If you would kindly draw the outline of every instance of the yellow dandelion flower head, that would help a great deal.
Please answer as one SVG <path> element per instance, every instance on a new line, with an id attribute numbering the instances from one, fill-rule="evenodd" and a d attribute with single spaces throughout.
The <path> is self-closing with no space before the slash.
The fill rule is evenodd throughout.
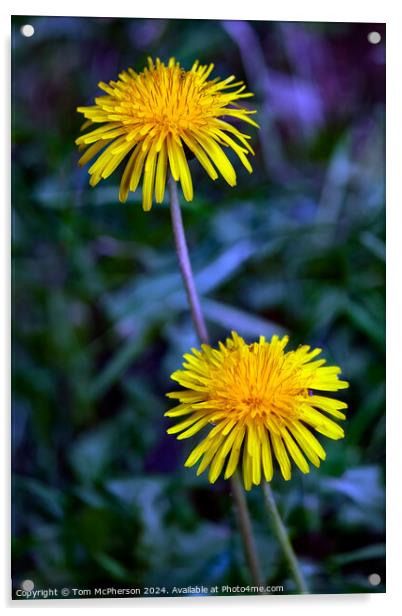
<path id="1" fill-rule="evenodd" d="M 76 108 L 88 121 L 82 126 L 92 130 L 76 139 L 76 144 L 85 151 L 78 163 L 82 166 L 99 154 L 89 170 L 91 186 L 95 186 L 100 180 L 109 177 L 125 158 L 126 162 L 120 185 L 119 200 L 125 203 L 129 192 L 137 189 L 142 176 L 143 209 L 147 211 L 152 208 L 153 192 L 157 203 L 163 202 L 168 169 L 176 182 L 180 181 L 185 199 L 190 202 L 193 198 L 193 187 L 186 152 L 196 157 L 209 176 L 214 180 L 218 177 L 218 170 L 230 186 L 236 185 L 236 171 L 223 149 L 231 148 L 251 174 L 252 168 L 247 156 L 254 153 L 249 141 L 250 136 L 241 132 L 226 120 L 232 118 L 243 121 L 254 126 L 258 126 L 249 116 L 256 112 L 242 107 L 237 101 L 254 95 L 245 91 L 246 86 L 232 75 L 222 80 L 218 78 L 207 80 L 215 65 L 200 65 L 197 60 L 189 71 L 185 71 L 173 57 L 166 65 L 157 58 L 155 63 L 149 58 L 147 67 L 139 74 L 131 68 L 120 73 L 117 81 L 97 84 L 107 94 L 96 98 L 94 105 Z"/>
<path id="2" fill-rule="evenodd" d="M 216 349 L 205 344 L 184 356 L 183 370 L 177 371 L 170 377 L 186 389 L 169 393 L 168 397 L 179 401 L 178 406 L 166 412 L 166 416 L 180 419 L 179 423 L 168 429 L 168 434 L 178 434 L 178 440 L 191 437 L 206 426 L 210 427 L 209 434 L 192 450 L 184 465 L 190 468 L 201 459 L 197 475 L 209 467 L 209 482 L 214 483 L 225 468 L 224 479 L 228 478 L 241 466 L 245 489 L 260 484 L 263 477 L 269 482 L 273 475 L 273 457 L 277 460 L 284 479 L 289 480 L 291 476 L 291 459 L 304 474 L 309 472 L 308 460 L 317 467 L 325 457 L 325 451 L 312 430 L 333 439 L 344 437 L 344 430 L 327 415 L 342 420 L 345 416 L 341 409 L 348 407 L 345 403 L 327 396 L 317 395 L 315 391 L 335 391 L 348 387 L 348 382 L 338 379 L 341 369 L 336 366 L 325 366 L 325 359 L 313 359 L 321 353 L 321 349 L 312 349 L 306 345 L 285 353 L 288 337 L 273 336 L 269 343 L 263 336 L 256 343 L 248 344 L 236 332 Z"/>

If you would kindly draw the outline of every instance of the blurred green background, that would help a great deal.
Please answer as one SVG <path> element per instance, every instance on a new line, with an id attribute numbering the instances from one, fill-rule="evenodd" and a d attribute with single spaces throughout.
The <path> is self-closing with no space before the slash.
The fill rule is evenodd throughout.
<path id="1" fill-rule="evenodd" d="M 17 588 L 25 578 L 34 580 L 36 586 L 145 586 L 247 584 L 249 580 L 237 532 L 228 483 L 220 480 L 213 486 L 182 465 L 195 440 L 179 442 L 165 434 L 169 422 L 161 415 L 171 404 L 163 395 L 173 387 L 169 375 L 180 366 L 182 354 L 196 343 L 177 268 L 167 205 L 155 206 L 149 214 L 142 211 L 140 190 L 122 206 L 117 200 L 120 171 L 94 189 L 89 188 L 87 169 L 78 169 L 74 142 L 82 122 L 75 107 L 93 102 L 99 80 L 108 81 L 129 65 L 140 71 L 149 55 L 167 60 L 172 54 L 188 69 L 195 59 L 216 64 L 213 76 L 237 75 L 257 96 L 246 104 L 257 108 L 260 131 L 251 129 L 256 152 L 251 176 L 238 165 L 238 186 L 232 190 L 221 180 L 212 183 L 196 160 L 191 163 L 196 199 L 183 207 L 191 254 L 204 310 L 214 342 L 234 329 L 251 341 L 262 334 L 289 332 L 293 346 L 303 343 L 322 346 L 329 361 L 340 365 L 351 386 L 342 396 L 350 405 L 344 441 L 323 441 L 328 460 L 305 477 L 295 469 L 290 483 L 276 475 L 272 485 L 312 591 L 330 593 L 384 591 L 385 570 L 384 483 L 385 420 L 384 415 L 384 167 L 385 27 L 380 24 L 347 24 L 40 17 L 13 17 L 12 55 L 13 59 L 13 442 L 13 584 Z M 267 583 L 284 585 L 287 593 L 295 589 L 265 516 L 260 491 L 255 487 L 248 497 Z M 19 28 L 26 22 L 36 27 L 33 38 L 23 38 Z M 373 589 L 367 580 L 370 573 L 380 573 L 383 582 Z M 383 40 L 376 46 L 368 43 L 367 34 L 379 31 Z"/>

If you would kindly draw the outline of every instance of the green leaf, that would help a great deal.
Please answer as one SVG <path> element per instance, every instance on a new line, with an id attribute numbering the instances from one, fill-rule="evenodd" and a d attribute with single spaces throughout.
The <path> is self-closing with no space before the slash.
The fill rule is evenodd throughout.
<path id="1" fill-rule="evenodd" d="M 91 399 L 96 399 L 104 395 L 107 390 L 119 379 L 134 359 L 140 355 L 147 341 L 142 337 L 136 337 L 125 342 L 106 365 L 105 367 L 91 384 L 88 394 Z"/>
<path id="2" fill-rule="evenodd" d="M 235 330 L 240 334 L 246 336 L 252 336 L 256 338 L 263 335 L 269 338 L 274 334 L 283 335 L 285 330 L 280 326 L 273 322 L 221 302 L 204 298 L 202 301 L 202 307 L 205 315 L 208 320 L 222 326 L 226 331 Z"/>
<path id="3" fill-rule="evenodd" d="M 335 555 L 331 559 L 331 563 L 335 564 L 339 566 L 343 566 L 351 563 L 365 561 L 369 560 L 384 559 L 386 554 L 386 548 L 385 544 L 377 544 L 369 545 L 359 549 L 349 552 Z"/>
<path id="4" fill-rule="evenodd" d="M 385 329 L 383 319 L 379 320 L 373 315 L 368 310 L 365 306 L 356 302 L 349 300 L 345 307 L 345 312 L 356 328 L 357 328 L 369 337 L 380 349 L 383 353 L 385 346 Z"/>

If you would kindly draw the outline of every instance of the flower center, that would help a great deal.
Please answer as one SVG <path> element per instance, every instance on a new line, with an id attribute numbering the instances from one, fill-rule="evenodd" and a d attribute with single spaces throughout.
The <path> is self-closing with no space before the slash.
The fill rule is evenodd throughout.
<path id="1" fill-rule="evenodd" d="M 240 402 L 240 406 L 244 405 L 244 408 L 247 409 L 248 413 L 253 417 L 257 415 L 262 415 L 269 411 L 269 407 L 266 404 L 263 398 L 256 396 L 251 396 L 244 399 Z"/>
<path id="2" fill-rule="evenodd" d="M 256 346 L 250 345 L 246 353 L 234 351 L 228 355 L 222 365 L 210 375 L 209 399 L 213 401 L 216 407 L 229 414 L 236 414 L 238 419 L 247 417 L 263 419 L 273 414 L 278 418 L 294 416 L 296 412 L 295 400 L 301 400 L 309 395 L 307 390 L 300 381 L 297 370 L 291 369 L 283 371 L 283 358 L 273 358 L 269 352 L 262 353 Z"/>

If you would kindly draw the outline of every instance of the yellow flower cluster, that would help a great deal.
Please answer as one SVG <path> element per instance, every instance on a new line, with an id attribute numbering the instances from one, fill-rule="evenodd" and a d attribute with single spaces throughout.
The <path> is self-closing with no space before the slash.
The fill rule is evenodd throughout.
<path id="1" fill-rule="evenodd" d="M 214 483 L 225 467 L 224 478 L 229 478 L 238 466 L 242 467 L 244 485 L 247 490 L 261 482 L 262 476 L 270 482 L 274 471 L 273 459 L 276 458 L 283 476 L 287 481 L 291 476 L 291 459 L 303 473 L 309 472 L 308 460 L 317 467 L 325 457 L 325 451 L 311 429 L 334 440 L 344 437 L 343 429 L 328 416 L 344 420 L 343 410 L 348 406 L 344 402 L 314 393 L 322 391 L 332 392 L 348 387 L 348 382 L 339 379 L 340 367 L 324 365 L 326 359 L 314 359 L 321 353 L 321 349 L 302 346 L 293 351 L 284 352 L 289 338 L 273 336 L 269 343 L 263 336 L 256 343 L 248 344 L 236 332 L 231 336 L 216 349 L 204 344 L 200 350 L 194 349 L 184 356 L 183 370 L 176 371 L 171 377 L 186 389 L 166 394 L 171 398 L 179 400 L 179 405 L 165 413 L 168 417 L 180 418 L 180 422 L 167 430 L 169 434 L 178 434 L 178 439 L 185 439 L 208 427 L 209 432 L 190 454 L 185 465 L 191 467 L 201 459 L 197 475 L 209 467 L 209 482 Z"/>
<path id="2" fill-rule="evenodd" d="M 249 116 L 256 112 L 239 106 L 238 101 L 254 95 L 245 91 L 246 86 L 232 75 L 222 80 L 218 78 L 207 80 L 215 65 L 200 65 L 197 60 L 189 71 L 185 71 L 172 57 L 166 65 L 159 60 L 148 59 L 148 66 L 140 74 L 130 68 L 120 73 L 117 81 L 112 81 L 108 84 L 101 82 L 98 86 L 107 94 L 95 98 L 95 105 L 76 108 L 87 120 L 83 127 L 92 129 L 75 140 L 77 145 L 85 151 L 78 164 L 83 165 L 98 156 L 89 169 L 91 187 L 110 176 L 125 159 L 125 166 L 120 185 L 119 200 L 124 203 L 127 199 L 129 191 L 136 191 L 142 177 L 143 210 L 151 210 L 154 194 L 157 204 L 163 201 L 168 170 L 176 181 L 180 181 L 185 199 L 190 202 L 193 198 L 193 183 L 187 159 L 186 150 L 196 157 L 209 176 L 214 180 L 221 174 L 230 186 L 236 185 L 236 171 L 223 149 L 230 148 L 235 152 L 248 171 L 253 172 L 247 155 L 255 153 L 249 143 L 250 136 L 241 132 L 225 119 L 233 118 L 258 126 Z"/>

